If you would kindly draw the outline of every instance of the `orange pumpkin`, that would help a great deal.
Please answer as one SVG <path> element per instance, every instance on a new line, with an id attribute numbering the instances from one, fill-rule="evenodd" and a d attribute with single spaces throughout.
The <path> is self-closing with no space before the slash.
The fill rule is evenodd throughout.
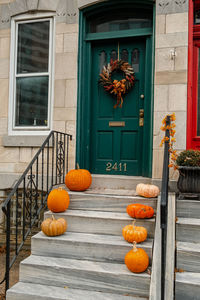
<path id="1" fill-rule="evenodd" d="M 48 218 L 43 221 L 41 225 L 41 229 L 45 235 L 50 236 L 56 236 L 61 235 L 66 231 L 67 227 L 67 223 L 65 219 L 64 218 L 60 218 L 56 220 L 54 216 L 52 214 L 52 218 Z"/>
<path id="2" fill-rule="evenodd" d="M 141 196 L 149 198 L 156 197 L 158 196 L 160 192 L 158 187 L 154 185 L 149 184 L 145 184 L 141 183 L 136 186 L 136 193 Z"/>
<path id="3" fill-rule="evenodd" d="M 122 234 L 125 240 L 131 243 L 135 242 L 134 241 L 138 243 L 145 241 L 147 238 L 147 231 L 145 227 L 135 226 L 135 222 L 137 221 L 134 221 L 133 224 L 128 225 L 123 228 L 122 230 Z"/>
<path id="4" fill-rule="evenodd" d="M 55 213 L 62 212 L 66 210 L 68 208 L 70 200 L 68 192 L 61 187 L 57 188 L 59 189 L 54 189 L 49 193 L 47 201 L 47 205 L 49 209 L 50 210 Z"/>
<path id="5" fill-rule="evenodd" d="M 84 169 L 80 169 L 77 163 L 77 169 L 71 170 L 66 174 L 65 179 L 65 183 L 68 188 L 72 191 L 82 191 L 87 190 L 90 186 L 92 182 L 92 177 L 89 171 Z"/>
<path id="6" fill-rule="evenodd" d="M 137 273 L 141 273 L 145 271 L 148 268 L 149 264 L 149 258 L 146 252 L 141 248 L 137 248 L 136 246 L 136 242 L 134 242 L 133 249 L 126 254 L 125 257 L 125 263 L 128 269 L 132 272 Z"/>
<path id="7" fill-rule="evenodd" d="M 151 206 L 139 204 L 131 204 L 127 206 L 127 213 L 133 218 L 143 219 L 144 218 L 149 218 L 153 217 L 154 213 L 154 209 Z"/>

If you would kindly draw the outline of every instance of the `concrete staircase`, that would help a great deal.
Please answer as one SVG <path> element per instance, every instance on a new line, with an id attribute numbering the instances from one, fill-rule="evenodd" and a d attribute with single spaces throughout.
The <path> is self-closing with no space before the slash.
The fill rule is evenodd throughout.
<path id="1" fill-rule="evenodd" d="M 31 256 L 24 260 L 20 266 L 20 282 L 7 291 L 7 300 L 48 300 L 54 299 L 77 300 L 96 300 L 100 299 L 131 300 L 142 300 L 149 299 L 150 282 L 151 278 L 152 249 L 155 227 L 155 218 L 137 221 L 136 225 L 142 225 L 146 227 L 148 231 L 148 239 L 139 245 L 146 250 L 150 258 L 150 266 L 146 272 L 139 274 L 134 274 L 127 269 L 124 263 L 124 257 L 126 253 L 132 249 L 132 245 L 125 241 L 122 236 L 122 229 L 125 225 L 129 224 L 133 221 L 126 212 L 126 205 L 133 203 L 142 203 L 153 206 L 156 211 L 157 199 L 146 199 L 136 196 L 127 196 L 130 192 L 130 186 L 125 187 L 128 190 L 122 190 L 123 184 L 123 179 L 118 186 L 112 179 L 112 184 L 108 185 L 113 192 L 105 193 L 106 186 L 102 190 L 102 185 L 94 186 L 89 192 L 81 193 L 70 192 L 70 198 L 71 200 L 69 208 L 65 213 L 56 214 L 67 219 L 68 227 L 67 231 L 64 235 L 56 237 L 47 237 L 41 232 L 36 235 L 32 238 L 32 252 Z M 46 212 L 45 218 L 49 217 L 50 213 Z M 131 186 L 134 190 L 133 180 Z"/>
<path id="2" fill-rule="evenodd" d="M 176 268 L 180 271 L 176 273 L 175 290 L 175 300 L 200 300 L 200 201 L 186 200 L 177 200 L 177 206 L 176 208 L 177 212 L 176 233 L 177 246 L 176 255 Z"/>

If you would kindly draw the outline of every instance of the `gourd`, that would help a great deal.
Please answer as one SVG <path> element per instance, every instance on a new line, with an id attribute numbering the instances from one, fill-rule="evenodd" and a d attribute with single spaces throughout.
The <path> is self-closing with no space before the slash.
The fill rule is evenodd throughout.
<path id="1" fill-rule="evenodd" d="M 136 242 L 134 242 L 133 249 L 131 250 L 125 255 L 125 259 L 124 260 L 127 267 L 131 272 L 137 273 L 141 273 L 145 271 L 148 268 L 149 264 L 149 258 L 147 254 L 144 249 L 136 247 Z"/>
<path id="2" fill-rule="evenodd" d="M 61 187 L 57 188 L 59 189 L 54 189 L 49 193 L 47 201 L 47 205 L 49 209 L 50 210 L 55 213 L 61 212 L 65 211 L 68 207 L 70 202 L 70 200 L 68 192 Z"/>
<path id="3" fill-rule="evenodd" d="M 138 243 L 145 241 L 147 238 L 147 229 L 145 227 L 139 226 L 135 226 L 135 222 L 136 222 L 134 219 L 133 224 L 132 224 L 125 226 L 122 230 L 122 234 L 125 240 L 131 243 L 135 242 L 134 241 Z"/>
<path id="4" fill-rule="evenodd" d="M 72 191 L 83 191 L 87 190 L 90 186 L 92 182 L 92 177 L 89 171 L 85 169 L 80 169 L 78 163 L 77 165 L 77 169 L 70 170 L 66 175 L 65 178 L 65 183 L 68 188 Z"/>
<path id="5" fill-rule="evenodd" d="M 156 197 L 158 196 L 160 192 L 158 187 L 154 185 L 149 184 L 145 184 L 141 183 L 136 186 L 136 193 L 141 196 L 149 198 Z"/>
<path id="6" fill-rule="evenodd" d="M 56 236 L 64 234 L 67 228 L 67 223 L 65 219 L 64 218 L 60 218 L 56 220 L 54 216 L 52 214 L 52 218 L 48 218 L 43 221 L 41 225 L 41 229 L 44 234 L 48 236 Z"/>
<path id="7" fill-rule="evenodd" d="M 154 209 L 150 206 L 141 204 L 129 204 L 126 209 L 128 214 L 133 218 L 140 219 L 146 218 L 150 218 L 153 217 L 154 213 Z"/>

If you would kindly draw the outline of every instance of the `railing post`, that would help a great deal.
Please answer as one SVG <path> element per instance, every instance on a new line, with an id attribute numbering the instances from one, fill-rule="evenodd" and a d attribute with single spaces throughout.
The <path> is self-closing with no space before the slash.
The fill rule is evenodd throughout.
<path id="1" fill-rule="evenodd" d="M 166 118 L 166 128 L 165 138 L 164 153 L 163 172 L 162 177 L 161 198 L 161 216 L 160 214 L 161 220 L 160 224 L 161 228 L 161 300 L 165 300 L 165 281 L 166 259 L 166 251 L 167 231 L 167 227 L 168 205 L 168 193 L 169 171 L 169 151 L 170 133 L 169 129 L 170 123 L 170 118 L 169 114 Z"/>
<path id="2" fill-rule="evenodd" d="M 6 223 L 6 270 L 5 277 L 6 283 L 5 290 L 7 291 L 9 288 L 9 280 L 10 264 L 10 210 L 11 202 L 9 201 L 7 206 Z"/>

